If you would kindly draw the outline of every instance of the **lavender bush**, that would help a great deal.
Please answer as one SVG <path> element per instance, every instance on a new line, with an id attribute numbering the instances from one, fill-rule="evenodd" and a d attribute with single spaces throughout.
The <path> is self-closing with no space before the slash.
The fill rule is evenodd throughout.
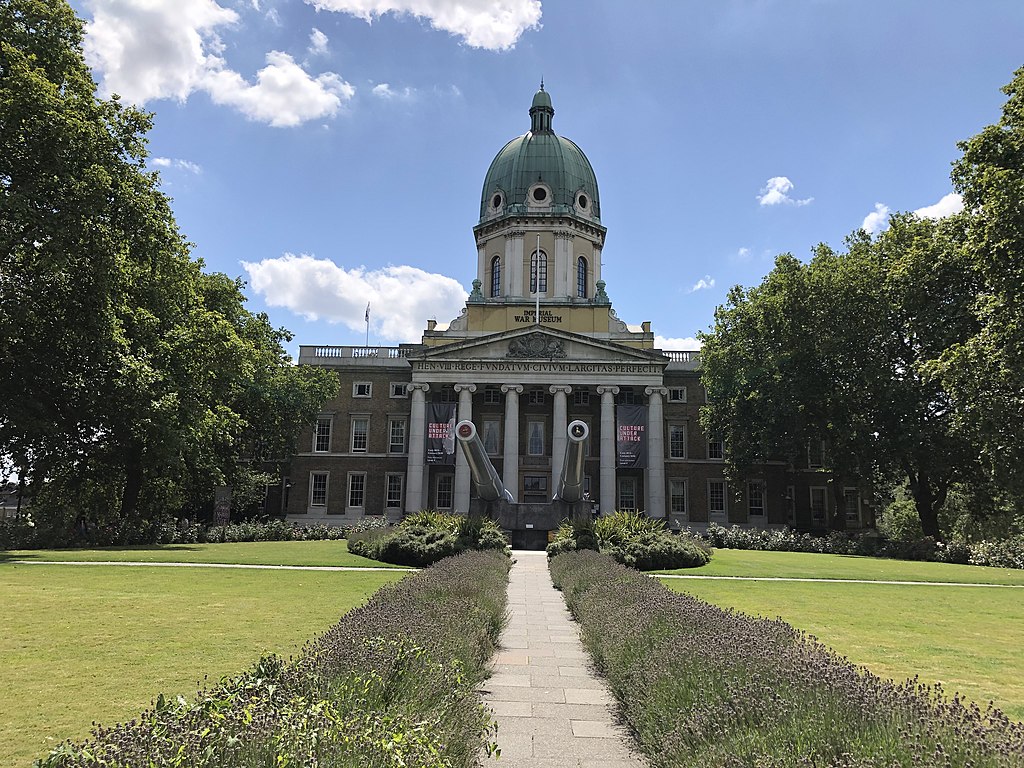
<path id="1" fill-rule="evenodd" d="M 476 692 L 505 621 L 508 558 L 496 553 L 466 553 L 380 590 L 362 607 L 350 611 L 331 630 L 307 644 L 297 658 L 285 661 L 275 656 L 266 657 L 247 672 L 200 691 L 194 699 L 158 697 L 153 708 L 134 721 L 109 728 L 95 727 L 92 739 L 80 744 L 64 743 L 36 765 L 42 768 L 117 766 L 147 768 L 262 766 L 285 768 L 340 766 L 359 768 L 445 767 L 474 766 L 481 748 L 493 748 L 494 722 Z"/>
<path id="2" fill-rule="evenodd" d="M 766 768 L 834 766 L 845 768 L 935 766 L 946 768 L 1005 768 L 1024 765 L 1024 728 L 990 706 L 986 711 L 913 680 L 898 684 L 878 678 L 781 621 L 764 620 L 721 609 L 663 588 L 657 581 L 627 569 L 592 551 L 562 554 L 550 560 L 551 575 L 583 629 L 584 642 L 619 701 L 624 716 L 654 768 L 708 766 Z"/>

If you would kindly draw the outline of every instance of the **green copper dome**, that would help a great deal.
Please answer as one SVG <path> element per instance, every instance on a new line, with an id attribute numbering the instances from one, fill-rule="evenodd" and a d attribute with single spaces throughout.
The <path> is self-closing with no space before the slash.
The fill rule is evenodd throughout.
<path id="1" fill-rule="evenodd" d="M 531 131 L 507 143 L 492 161 L 485 178 L 482 192 L 480 222 L 505 215 L 540 214 L 573 214 L 597 222 L 601 221 L 597 181 L 592 166 L 580 148 L 571 140 L 556 135 L 551 128 L 554 111 L 549 93 L 545 91 L 542 83 L 539 91 L 535 94 L 530 111 Z"/>

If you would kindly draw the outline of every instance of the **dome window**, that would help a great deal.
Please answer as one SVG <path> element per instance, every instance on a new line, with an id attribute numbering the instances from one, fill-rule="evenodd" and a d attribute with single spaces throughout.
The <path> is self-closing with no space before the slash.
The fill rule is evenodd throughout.
<path id="1" fill-rule="evenodd" d="M 535 201 L 539 202 L 543 202 L 547 196 L 547 192 L 545 188 L 541 187 L 536 187 L 533 191 L 533 197 Z"/>
<path id="2" fill-rule="evenodd" d="M 501 208 L 504 201 L 503 195 L 499 192 L 496 192 L 493 196 L 491 202 L 492 208 L 496 210 Z"/>
<path id="3" fill-rule="evenodd" d="M 589 201 L 585 194 L 580 194 L 577 198 L 577 203 L 580 209 L 586 210 L 589 204 Z"/>
<path id="4" fill-rule="evenodd" d="M 550 188 L 542 182 L 538 182 L 529 188 L 527 200 L 531 207 L 542 207 L 549 206 L 552 201 L 552 194 Z"/>

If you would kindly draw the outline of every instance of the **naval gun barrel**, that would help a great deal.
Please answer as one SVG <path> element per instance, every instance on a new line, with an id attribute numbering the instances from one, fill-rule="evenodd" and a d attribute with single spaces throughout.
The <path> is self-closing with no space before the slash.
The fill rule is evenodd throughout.
<path id="1" fill-rule="evenodd" d="M 502 500 L 513 503 L 514 499 L 504 485 L 486 454 L 482 441 L 479 436 L 475 426 L 470 420 L 463 420 L 456 425 L 455 434 L 466 458 L 471 474 L 473 484 L 478 496 L 484 501 L 491 502 Z"/>
<path id="2" fill-rule="evenodd" d="M 567 427 L 568 440 L 564 459 L 554 498 L 569 503 L 577 503 L 583 496 L 584 468 L 585 449 L 586 443 L 589 436 L 589 427 L 584 421 L 574 420 Z"/>

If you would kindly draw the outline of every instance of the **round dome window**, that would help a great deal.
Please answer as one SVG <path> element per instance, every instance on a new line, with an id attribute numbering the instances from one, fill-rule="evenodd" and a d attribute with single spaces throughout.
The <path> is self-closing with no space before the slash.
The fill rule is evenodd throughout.
<path id="1" fill-rule="evenodd" d="M 502 195 L 500 193 L 496 193 L 492 199 L 492 208 L 496 209 L 500 207 L 503 201 Z"/>
<path id="2" fill-rule="evenodd" d="M 578 206 L 582 209 L 586 209 L 589 203 L 588 199 L 585 194 L 580 194 L 577 199 Z"/>
<path id="3" fill-rule="evenodd" d="M 533 197 L 535 201 L 539 202 L 543 202 L 547 197 L 547 191 L 545 188 L 537 186 L 533 191 Z"/>

